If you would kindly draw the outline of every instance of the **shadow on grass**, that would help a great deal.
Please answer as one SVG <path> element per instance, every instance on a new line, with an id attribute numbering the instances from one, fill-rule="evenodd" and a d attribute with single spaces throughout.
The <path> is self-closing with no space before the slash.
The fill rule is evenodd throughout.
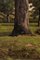
<path id="1" fill-rule="evenodd" d="M 10 36 L 11 32 L 0 32 L 0 36 Z"/>
<path id="2" fill-rule="evenodd" d="M 0 36 L 13 36 L 24 35 L 31 36 L 35 36 L 35 34 L 29 33 L 26 34 L 22 34 L 12 35 L 12 32 L 0 32 Z"/>

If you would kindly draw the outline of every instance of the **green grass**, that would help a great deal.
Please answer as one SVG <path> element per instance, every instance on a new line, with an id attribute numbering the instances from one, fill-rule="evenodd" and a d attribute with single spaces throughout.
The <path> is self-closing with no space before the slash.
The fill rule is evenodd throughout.
<path id="1" fill-rule="evenodd" d="M 37 44 L 35 45 L 39 44 L 40 43 L 40 35 L 35 35 L 37 36 L 25 36 L 21 37 L 23 36 L 12 37 L 8 36 L 4 36 L 0 37 L 0 41 L 15 41 L 13 40 L 19 41 L 23 43 L 23 42 L 26 43 L 27 42 L 28 43 Z M 6 32 L 12 32 L 12 31 L 14 27 L 12 23 L 1 23 L 0 26 L 0 32 L 3 32 L 1 33 Z M 33 25 L 31 26 L 30 27 L 31 30 L 34 34 L 35 30 L 36 32 L 37 26 Z M 38 43 L 38 42 L 39 42 L 39 43 Z"/>
<path id="2" fill-rule="evenodd" d="M 13 23 L 0 23 L 0 32 L 12 32 L 14 25 L 13 27 Z"/>
<path id="3" fill-rule="evenodd" d="M 17 36 L 17 37 L 11 37 L 11 36 L 2 36 L 2 37 L 0 37 L 0 46 L 4 44 L 6 46 L 5 43 L 7 43 L 7 45 L 10 44 L 11 42 L 13 43 L 12 41 L 17 41 L 17 42 L 20 42 L 22 45 L 26 43 L 31 43 L 36 46 L 37 45 L 37 46 L 40 46 L 40 35 L 36 35 L 36 36 Z M 9 24 L 7 23 L 7 24 L 4 24 L 4 23 L 0 24 L 0 32 L 4 33 L 3 32 L 12 32 L 13 28 L 14 27 L 13 24 L 10 23 Z M 37 29 L 37 26 L 30 26 L 31 31 L 34 33 L 36 30 Z M 3 41 L 3 43 L 2 42 Z M 6 42 L 6 41 L 8 41 Z M 8 25 L 7 24 L 8 24 Z M 1 43 L 2 43 L 2 44 Z M 23 44 L 22 44 L 23 43 Z"/>
<path id="4" fill-rule="evenodd" d="M 40 36 L 20 36 L 14 37 L 6 36 L 2 37 L 4 36 L 0 37 L 0 47 L 4 49 L 8 49 L 10 46 L 12 48 L 13 45 L 14 49 L 14 50 L 19 49 L 25 48 L 26 47 L 27 49 L 27 44 L 32 44 L 32 46 L 34 46 L 36 50 L 40 53 Z"/>
<path id="5" fill-rule="evenodd" d="M 0 26 L 0 32 L 11 32 L 13 28 L 13 26 Z"/>
<path id="6" fill-rule="evenodd" d="M 35 34 L 37 35 L 35 36 L 29 36 L 25 35 L 21 36 L 21 35 L 13 37 L 14 36 L 0 36 L 0 49 L 1 49 L 5 52 L 7 52 L 9 48 L 13 49 L 14 50 L 18 50 L 28 48 L 32 49 L 30 48 L 33 47 L 34 47 L 39 54 L 40 54 L 40 35 Z M 0 32 L 3 32 L 1 33 L 6 32 L 12 32 L 14 26 L 12 25 L 14 24 L 9 23 L 11 24 L 2 24 L 4 23 L 0 24 Z M 31 25 L 30 28 L 33 33 L 36 31 L 37 27 L 38 26 Z M 11 57 L 7 57 L 7 60 L 12 60 L 12 58 Z M 29 43 L 29 47 L 28 45 Z M 31 46 L 30 45 L 31 43 Z"/>
<path id="7" fill-rule="evenodd" d="M 0 23 L 0 32 L 12 32 L 12 31 L 14 27 L 13 25 L 15 24 L 11 23 Z M 37 24 L 34 23 L 32 24 L 30 24 L 30 28 L 32 32 L 35 32 L 37 28 L 37 26 L 34 26 L 38 24 L 36 23 Z"/>

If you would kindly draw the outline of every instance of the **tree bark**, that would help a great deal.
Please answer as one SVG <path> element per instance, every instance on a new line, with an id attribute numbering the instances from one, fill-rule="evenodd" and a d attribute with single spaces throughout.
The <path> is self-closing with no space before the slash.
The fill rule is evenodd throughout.
<path id="1" fill-rule="evenodd" d="M 39 15 L 38 26 L 40 26 L 40 7 L 39 10 Z"/>
<path id="2" fill-rule="evenodd" d="M 9 18 L 9 14 L 7 14 L 6 19 L 7 24 L 9 21 L 8 22 Z"/>
<path id="3" fill-rule="evenodd" d="M 25 34 L 30 34 L 31 33 L 29 29 L 29 24 L 28 11 L 28 0 L 15 0 L 15 15 L 14 26 L 14 30 L 12 31 L 12 35 Z"/>

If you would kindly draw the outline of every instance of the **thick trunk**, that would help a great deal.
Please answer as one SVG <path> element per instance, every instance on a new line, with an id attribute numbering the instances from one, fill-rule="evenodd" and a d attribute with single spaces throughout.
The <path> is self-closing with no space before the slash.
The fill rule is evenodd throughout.
<path id="1" fill-rule="evenodd" d="M 40 26 L 40 7 L 39 10 L 39 15 L 38 26 Z"/>
<path id="2" fill-rule="evenodd" d="M 29 34 L 30 33 L 29 28 L 29 24 L 28 11 L 28 0 L 15 0 L 15 16 L 14 25 L 14 29 L 12 33 L 13 35 L 22 34 Z"/>

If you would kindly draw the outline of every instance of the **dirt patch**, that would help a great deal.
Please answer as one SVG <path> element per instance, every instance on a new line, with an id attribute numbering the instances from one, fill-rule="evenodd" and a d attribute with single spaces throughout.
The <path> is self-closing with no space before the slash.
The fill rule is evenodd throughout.
<path id="1" fill-rule="evenodd" d="M 30 43 L 26 44 L 26 47 L 32 47 L 34 46 Z"/>

